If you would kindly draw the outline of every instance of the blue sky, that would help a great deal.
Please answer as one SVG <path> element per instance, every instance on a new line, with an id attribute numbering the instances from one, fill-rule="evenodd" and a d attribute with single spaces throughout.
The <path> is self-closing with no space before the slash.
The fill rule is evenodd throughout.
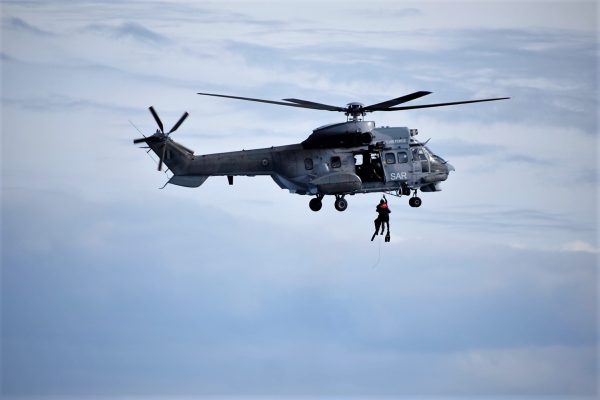
<path id="1" fill-rule="evenodd" d="M 593 398 L 598 395 L 598 31 L 596 2 L 345 2 L 39 1 L 5 1 L 1 4 L 2 136 L 2 395 L 40 396 L 355 396 L 555 396 Z M 433 91 L 423 103 L 510 96 L 510 101 L 371 115 L 378 125 L 418 127 L 421 139 L 456 167 L 440 193 L 423 193 L 423 206 L 413 210 L 404 199 L 391 199 L 391 243 L 369 242 L 377 194 L 353 196 L 345 213 L 337 212 L 328 198 L 319 214 L 309 211 L 307 197 L 287 194 L 267 178 L 238 178 L 231 188 L 225 178 L 210 178 L 200 189 L 160 188 L 167 178 L 131 140 L 140 136 L 128 119 L 147 134 L 157 129 L 146 107 L 153 104 L 168 127 L 186 110 L 191 115 L 173 137 L 199 154 L 302 142 L 316 126 L 341 120 L 338 114 L 200 97 L 198 91 L 274 99 L 294 97 L 341 106 L 351 101 L 374 103 L 420 90 Z"/>

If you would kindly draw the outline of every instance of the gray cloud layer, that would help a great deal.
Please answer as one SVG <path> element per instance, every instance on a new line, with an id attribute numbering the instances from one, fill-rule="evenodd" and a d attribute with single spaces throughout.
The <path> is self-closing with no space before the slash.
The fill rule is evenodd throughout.
<path id="1" fill-rule="evenodd" d="M 124 203 L 95 204 L 53 193 L 40 193 L 48 206 L 58 207 L 55 214 L 47 214 L 41 206 L 12 191 L 6 202 L 3 229 L 5 240 L 3 293 L 9 301 L 3 303 L 3 335 L 6 393 L 83 394 L 169 393 L 282 395 L 419 394 L 468 393 L 472 394 L 565 393 L 564 387 L 588 376 L 585 385 L 574 387 L 571 394 L 590 394 L 596 370 L 592 359 L 579 358 L 580 349 L 594 348 L 598 336 L 593 318 L 596 274 L 593 255 L 520 251 L 493 247 L 446 253 L 443 258 L 426 252 L 427 243 L 408 242 L 419 257 L 406 263 L 392 262 L 392 253 L 384 255 L 382 264 L 373 271 L 364 250 L 348 251 L 357 245 L 349 243 L 333 265 L 319 252 L 315 256 L 287 257 L 277 249 L 311 248 L 319 251 L 318 238 L 306 236 L 300 231 L 271 224 L 252 226 L 221 212 L 201 211 L 188 202 L 171 202 L 168 209 L 179 209 L 182 214 L 166 213 L 158 200 L 138 214 Z M 463 357 L 485 357 L 486 352 L 510 354 L 531 351 L 551 366 L 565 356 L 575 369 L 543 390 L 534 383 L 545 371 L 529 371 L 531 382 L 504 387 L 497 378 L 473 375 L 478 364 Z M 447 376 L 436 385 L 428 386 L 432 375 L 441 373 L 440 367 Z M 58 224 L 62 227 L 62 238 L 52 234 Z M 175 216 L 196 213 L 196 220 Z M 276 253 L 279 261 L 269 262 Z"/>

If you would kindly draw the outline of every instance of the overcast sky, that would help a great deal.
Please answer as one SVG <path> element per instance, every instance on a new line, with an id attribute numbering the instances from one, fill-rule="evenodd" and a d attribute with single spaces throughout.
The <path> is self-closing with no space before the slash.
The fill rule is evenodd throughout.
<path id="1" fill-rule="evenodd" d="M 3 395 L 176 396 L 447 396 L 580 396 L 594 398 L 598 395 L 598 2 L 533 2 L 267 1 L 30 1 L 1 2 L 2 134 L 2 391 Z M 410 208 L 406 198 L 390 198 L 392 242 L 370 241 L 377 194 L 350 196 L 348 209 L 340 214 L 329 197 L 318 214 L 308 208 L 309 197 L 289 194 L 267 177 L 237 178 L 231 187 L 224 177 L 210 178 L 201 188 L 161 187 L 167 178 L 131 140 L 140 136 L 129 120 L 147 135 L 157 129 L 147 107 L 152 104 L 169 127 L 187 110 L 191 115 L 172 137 L 199 154 L 296 143 L 305 139 L 316 126 L 344 120 L 340 114 L 197 96 L 198 91 L 274 99 L 294 97 L 342 106 L 351 101 L 374 103 L 420 90 L 434 92 L 413 104 L 511 96 L 508 101 L 370 115 L 378 125 L 418 127 L 421 139 L 456 168 L 439 193 L 423 193 L 421 208 Z"/>

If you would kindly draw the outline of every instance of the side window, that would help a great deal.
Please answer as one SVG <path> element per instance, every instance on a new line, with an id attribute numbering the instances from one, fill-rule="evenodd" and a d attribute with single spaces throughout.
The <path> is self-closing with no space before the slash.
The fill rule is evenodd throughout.
<path id="1" fill-rule="evenodd" d="M 355 164 L 357 166 L 359 166 L 363 165 L 364 161 L 363 156 L 362 154 L 356 154 L 355 156 L 354 154 Z"/>
<path id="2" fill-rule="evenodd" d="M 394 153 L 386 153 L 385 156 L 385 160 L 386 164 L 394 164 L 396 163 L 396 159 Z"/>
<path id="3" fill-rule="evenodd" d="M 408 161 L 408 156 L 406 152 L 399 152 L 397 153 L 398 163 L 407 163 Z"/>
<path id="4" fill-rule="evenodd" d="M 313 168 L 313 162 L 312 158 L 306 158 L 304 161 L 306 171 L 307 170 L 312 170 Z"/>
<path id="5" fill-rule="evenodd" d="M 341 166 L 341 160 L 339 156 L 333 156 L 335 157 L 331 157 L 331 167 L 334 168 L 340 168 Z"/>

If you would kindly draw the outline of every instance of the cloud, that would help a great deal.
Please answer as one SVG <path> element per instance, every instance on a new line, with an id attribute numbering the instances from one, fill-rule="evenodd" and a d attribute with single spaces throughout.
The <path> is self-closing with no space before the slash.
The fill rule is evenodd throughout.
<path id="1" fill-rule="evenodd" d="M 581 225 L 567 214 L 554 212 L 543 211 L 536 209 L 528 209 L 504 207 L 482 206 L 472 204 L 467 207 L 448 207 L 440 211 L 431 210 L 428 215 L 410 216 L 404 217 L 409 220 L 420 221 L 451 226 L 455 229 L 465 229 L 470 230 L 474 229 L 480 232 L 500 232 L 516 234 L 523 233 L 523 229 L 535 232 L 542 230 L 553 230 L 561 232 L 567 231 L 574 232 L 589 232 L 590 228 Z"/>
<path id="2" fill-rule="evenodd" d="M 8 107 L 16 107 L 33 111 L 48 112 L 64 112 L 69 110 L 74 112 L 84 110 L 101 110 L 106 112 L 123 114 L 124 115 L 131 115 L 139 110 L 130 107 L 117 105 L 114 103 L 108 103 L 79 98 L 75 98 L 59 95 L 55 95 L 42 98 L 23 98 L 19 99 L 7 98 L 2 97 L 2 103 Z"/>
<path id="3" fill-rule="evenodd" d="M 414 8 L 404 8 L 396 11 L 392 11 L 392 15 L 394 15 L 400 17 L 413 17 L 422 15 L 423 13 L 420 9 Z"/>
<path id="4" fill-rule="evenodd" d="M 0 52 L 0 61 L 5 62 L 15 61 L 15 59 L 9 55 L 3 52 Z"/>
<path id="5" fill-rule="evenodd" d="M 31 34 L 38 36 L 42 36 L 46 37 L 55 35 L 53 33 L 39 28 L 28 23 L 22 19 L 17 17 L 11 17 L 5 19 L 7 27 L 14 30 Z"/>
<path id="6" fill-rule="evenodd" d="M 598 254 L 599 252 L 598 248 L 590 243 L 585 241 L 574 241 L 564 244 L 562 247 L 562 251 L 569 252 L 581 252 L 594 254 Z"/>
<path id="7" fill-rule="evenodd" d="M 595 313 L 589 308 L 595 297 L 595 259 L 588 254 L 552 253 L 493 246 L 480 247 L 466 241 L 445 245 L 432 229 L 426 241 L 415 240 L 412 235 L 392 249 L 382 249 L 382 262 L 376 270 L 371 269 L 374 253 L 366 231 L 364 241 L 350 240 L 348 231 L 337 240 L 334 235 L 314 236 L 314 215 L 305 209 L 301 218 L 310 221 L 296 225 L 257 219 L 249 211 L 259 215 L 257 204 L 246 205 L 224 196 L 229 207 L 200 207 L 192 195 L 179 198 L 172 193 L 137 189 L 133 195 L 107 201 L 62 193 L 59 189 L 45 191 L 5 189 L 3 200 L 3 269 L 4 381 L 9 393 L 118 393 L 123 390 L 195 395 L 208 393 L 235 394 L 348 394 L 507 393 L 587 393 L 594 380 L 589 353 L 580 350 L 595 345 Z M 514 372 L 514 359 L 521 365 L 548 365 L 543 371 L 532 368 L 528 379 Z M 297 212 L 277 203 L 266 205 L 271 213 L 284 209 L 291 220 Z M 574 369 L 566 374 L 559 366 L 568 359 Z M 417 225 L 405 218 L 403 232 Z M 432 374 L 443 378 L 432 385 Z M 338 228 L 343 223 L 338 212 L 336 219 Z M 413 254 L 401 255 L 409 247 Z"/>
<path id="8" fill-rule="evenodd" d="M 124 22 L 119 25 L 112 25 L 99 23 L 89 24 L 85 29 L 85 30 L 109 35 L 118 39 L 131 39 L 149 44 L 165 44 L 170 42 L 170 39 L 163 35 L 157 33 L 136 22 Z"/>
<path id="9" fill-rule="evenodd" d="M 541 90 L 548 91 L 567 91 L 576 89 L 576 87 L 570 85 L 573 83 L 561 84 L 546 78 L 507 78 L 498 80 L 497 83 L 502 86 L 506 86 L 524 88 Z"/>
<path id="10" fill-rule="evenodd" d="M 550 160 L 519 153 L 516 151 L 505 146 L 497 144 L 478 143 L 459 139 L 435 141 L 435 145 L 436 151 L 444 157 L 448 159 L 458 157 L 486 157 L 494 160 L 499 163 L 505 162 L 534 165 L 544 167 L 556 164 Z"/>
<path id="11" fill-rule="evenodd" d="M 245 36 L 243 40 L 229 41 L 228 48 L 264 69 L 293 64 L 305 70 L 324 70 L 317 79 L 310 79 L 314 86 L 331 93 L 344 88 L 376 97 L 384 94 L 397 95 L 397 80 L 390 80 L 386 89 L 362 81 L 367 76 L 402 76 L 403 86 L 414 90 L 427 89 L 440 93 L 453 93 L 448 100 L 505 96 L 511 96 L 512 100 L 486 107 L 486 113 L 476 113 L 481 106 L 465 106 L 462 112 L 453 114 L 455 118 L 476 118 L 489 121 L 501 117 L 508 121 L 523 121 L 540 124 L 583 127 L 590 132 L 595 132 L 595 89 L 587 84 L 595 79 L 590 73 L 595 66 L 594 35 L 556 30 L 512 29 L 427 30 L 413 33 L 404 30 L 384 31 L 368 31 L 353 34 L 364 38 L 357 43 L 348 44 L 349 31 L 331 28 L 321 32 L 288 28 L 280 32 L 281 44 L 265 41 L 265 34 Z M 556 45 L 536 52 L 518 48 L 544 39 Z M 451 110 L 439 109 L 440 119 L 450 114 Z M 325 35 L 330 39 L 325 43 L 317 40 L 316 35 Z M 422 39 L 442 43 L 442 48 L 433 43 L 421 43 Z M 525 107 L 526 103 L 539 103 L 533 110 Z M 547 59 L 560 60 L 555 64 L 547 65 Z M 404 48 L 408 44 L 419 43 L 415 48 Z M 336 71 L 330 78 L 326 71 Z M 568 51 L 573 57 L 563 57 Z M 575 75 L 574 71 L 586 71 Z M 464 54 L 470 55 L 466 60 Z"/>
<path id="12" fill-rule="evenodd" d="M 364 15 L 367 15 L 373 18 L 379 19 L 384 18 L 399 18 L 406 19 L 418 17 L 424 15 L 424 13 L 421 9 L 413 7 L 400 8 L 390 7 L 390 3 L 379 3 L 375 2 L 377 3 L 372 4 L 368 9 L 364 11 Z"/>
<path id="13" fill-rule="evenodd" d="M 564 377 L 560 372 L 567 366 L 577 369 L 581 380 L 568 378 L 570 389 L 561 393 L 562 395 L 583 396 L 593 396 L 597 390 L 589 377 L 596 372 L 591 354 L 597 350 L 596 346 L 574 348 L 558 346 L 545 346 L 543 347 L 526 347 L 507 350 L 474 351 L 454 357 L 455 367 L 464 374 L 477 377 L 477 381 L 484 383 L 479 388 L 481 395 L 520 395 L 527 393 L 534 395 L 531 389 L 543 382 L 546 388 L 540 391 L 533 389 L 536 395 L 555 393 L 556 387 L 564 387 Z M 587 359 L 583 363 L 579 363 L 583 359 Z"/>
<path id="14" fill-rule="evenodd" d="M 557 165 L 554 162 L 527 155 L 519 154 L 510 154 L 503 157 L 505 161 L 509 162 L 513 162 L 523 164 L 528 164 L 533 165 L 544 166 L 549 167 L 547 166 Z"/>

